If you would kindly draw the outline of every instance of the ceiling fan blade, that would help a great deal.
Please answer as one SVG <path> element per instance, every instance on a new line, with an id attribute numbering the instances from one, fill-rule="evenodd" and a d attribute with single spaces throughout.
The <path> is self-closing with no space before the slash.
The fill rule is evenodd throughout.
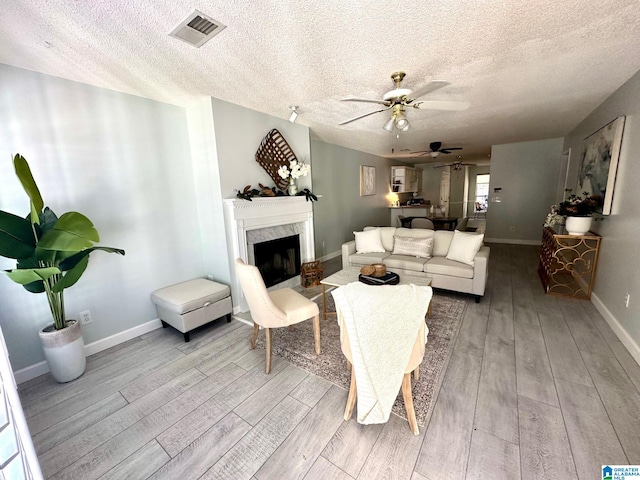
<path id="1" fill-rule="evenodd" d="M 391 102 L 383 100 L 359 99 L 361 98 L 348 97 L 350 98 L 345 98 L 340 100 L 343 101 L 350 101 L 355 102 L 372 103 L 381 104 L 387 106 L 389 106 Z"/>
<path id="2" fill-rule="evenodd" d="M 409 95 L 406 96 L 413 101 L 425 95 L 443 87 L 449 85 L 449 82 L 438 80 L 432 81 L 426 84 L 414 91 Z"/>
<path id="3" fill-rule="evenodd" d="M 462 147 L 447 147 L 443 150 L 452 151 L 457 150 L 461 150 L 464 148 Z"/>
<path id="4" fill-rule="evenodd" d="M 420 101 L 410 105 L 415 108 L 426 109 L 440 110 L 451 111 L 461 111 L 465 110 L 469 108 L 470 104 L 469 102 L 455 101 L 447 101 L 428 100 L 424 101 Z"/>
<path id="5" fill-rule="evenodd" d="M 385 110 L 389 110 L 393 106 L 389 106 L 389 107 L 381 109 L 361 115 L 343 122 L 339 123 L 339 125 L 344 125 L 355 121 L 366 117 L 371 115 L 385 111 Z"/>

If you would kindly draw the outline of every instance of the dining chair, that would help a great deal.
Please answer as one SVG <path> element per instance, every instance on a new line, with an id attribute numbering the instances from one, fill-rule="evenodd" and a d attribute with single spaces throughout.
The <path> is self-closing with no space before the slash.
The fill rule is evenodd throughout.
<path id="1" fill-rule="evenodd" d="M 430 220 L 426 218 L 417 217 L 419 218 L 414 218 L 411 222 L 411 228 L 415 228 L 428 229 L 435 230 L 434 223 Z"/>
<path id="2" fill-rule="evenodd" d="M 275 328 L 288 327 L 306 320 L 313 318 L 314 341 L 316 354 L 320 355 L 320 334 L 319 309 L 317 304 L 290 288 L 283 288 L 271 291 L 267 290 L 263 279 L 257 267 L 253 265 L 248 265 L 238 257 L 235 261 L 236 274 L 240 282 L 242 290 L 247 301 L 254 324 L 253 334 L 249 348 L 254 350 L 260 327 L 265 330 L 266 344 L 266 362 L 265 373 L 269 374 L 271 370 L 271 360 L 272 352 L 271 329 Z"/>

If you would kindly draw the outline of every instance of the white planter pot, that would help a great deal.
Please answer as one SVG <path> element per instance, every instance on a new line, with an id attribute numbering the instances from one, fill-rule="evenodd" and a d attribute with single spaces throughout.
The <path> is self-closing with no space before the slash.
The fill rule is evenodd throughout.
<path id="1" fill-rule="evenodd" d="M 39 335 L 50 371 L 56 381 L 62 383 L 71 381 L 79 377 L 84 373 L 86 365 L 86 359 L 84 351 L 84 345 L 80 323 L 75 320 L 67 320 L 68 326 L 61 330 L 55 330 L 53 324 L 51 324 L 39 331 Z"/>
<path id="2" fill-rule="evenodd" d="M 592 216 L 584 217 L 577 217 L 567 216 L 565 227 L 569 235 L 584 235 L 590 230 L 592 222 Z"/>

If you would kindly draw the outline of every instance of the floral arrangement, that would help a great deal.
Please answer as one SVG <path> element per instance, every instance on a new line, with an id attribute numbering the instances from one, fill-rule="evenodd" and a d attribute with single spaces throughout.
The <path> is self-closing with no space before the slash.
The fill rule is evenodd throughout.
<path id="1" fill-rule="evenodd" d="M 287 168 L 285 164 L 278 169 L 279 176 L 284 179 L 290 181 L 291 178 L 295 180 L 301 177 L 306 176 L 310 173 L 310 165 L 296 160 L 292 160 Z"/>
<path id="2" fill-rule="evenodd" d="M 571 189 L 564 190 L 569 194 L 565 200 L 558 205 L 551 205 L 551 212 L 547 215 L 544 226 L 553 226 L 556 224 L 563 224 L 566 217 L 571 216 L 585 217 L 590 216 L 597 211 L 601 204 L 599 197 L 591 195 L 587 192 L 583 192 L 583 196 L 571 194 Z"/>

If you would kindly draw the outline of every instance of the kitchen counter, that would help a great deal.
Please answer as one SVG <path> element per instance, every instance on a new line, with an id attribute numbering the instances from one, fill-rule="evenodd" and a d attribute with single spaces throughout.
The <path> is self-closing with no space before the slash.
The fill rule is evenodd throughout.
<path id="1" fill-rule="evenodd" d="M 429 205 L 424 204 L 420 205 L 408 205 L 394 206 L 388 207 L 391 209 L 406 209 L 423 208 L 428 208 L 431 206 Z"/>

